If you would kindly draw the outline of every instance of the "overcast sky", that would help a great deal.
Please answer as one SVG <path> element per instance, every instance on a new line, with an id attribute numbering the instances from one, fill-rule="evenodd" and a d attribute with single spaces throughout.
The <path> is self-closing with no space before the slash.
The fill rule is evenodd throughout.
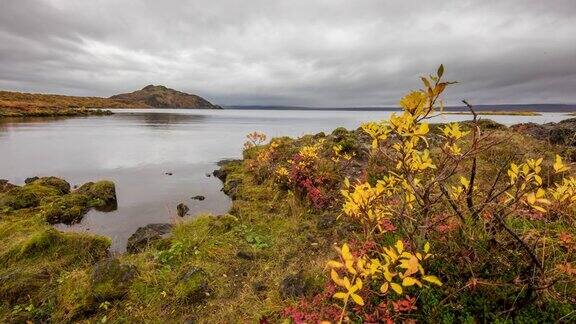
<path id="1" fill-rule="evenodd" d="M 106 96 L 138 89 L 148 84 L 158 84 L 200 95 L 218 104 L 295 105 L 320 106 L 371 106 L 396 105 L 400 96 L 409 89 L 419 87 L 418 76 L 435 70 L 441 62 L 446 66 L 447 78 L 461 82 L 448 91 L 447 104 L 458 104 L 463 97 L 477 104 L 500 103 L 576 103 L 576 0 L 437 1 L 377 0 L 285 0 L 199 0 L 193 1 L 145 0 L 0 0 L 0 89 L 80 95 Z"/>

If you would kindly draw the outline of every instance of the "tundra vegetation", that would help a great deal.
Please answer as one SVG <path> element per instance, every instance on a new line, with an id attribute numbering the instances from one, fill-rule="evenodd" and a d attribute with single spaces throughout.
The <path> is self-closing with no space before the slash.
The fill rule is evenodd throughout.
<path id="1" fill-rule="evenodd" d="M 441 95 L 452 82 L 444 82 L 442 65 L 434 76 L 422 77 L 423 89 L 411 92 L 399 101 L 404 111 L 385 121 L 368 122 L 356 130 L 336 129 L 330 134 L 307 135 L 297 139 L 282 137 L 269 140 L 261 133 L 248 134 L 243 160 L 227 162 L 216 172 L 234 203 L 227 216 L 202 215 L 176 224 L 170 237 L 155 240 L 137 252 L 116 256 L 106 255 L 107 240 L 89 235 L 57 232 L 48 224 L 44 206 L 73 193 L 34 182 L 23 187 L 12 188 L 1 195 L 0 242 L 0 317 L 3 321 L 200 322 L 210 323 L 259 321 L 265 323 L 286 321 L 296 323 L 333 322 L 375 323 L 382 322 L 573 322 L 576 318 L 576 226 L 576 179 L 573 175 L 571 148 L 525 135 L 491 121 L 480 119 L 470 105 L 473 121 L 435 126 L 425 121 L 441 111 Z M 14 190 L 34 192 L 38 202 L 11 197 Z"/>

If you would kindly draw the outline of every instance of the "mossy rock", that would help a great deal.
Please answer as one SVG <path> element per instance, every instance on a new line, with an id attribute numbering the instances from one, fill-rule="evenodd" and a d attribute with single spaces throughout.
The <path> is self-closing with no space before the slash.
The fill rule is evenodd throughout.
<path id="1" fill-rule="evenodd" d="M 123 298 L 126 294 L 130 286 L 132 281 L 137 276 L 137 271 L 135 267 L 131 265 L 121 264 L 117 258 L 100 261 L 93 267 L 91 277 L 92 292 L 94 297 L 97 301 L 109 301 Z"/>
<path id="2" fill-rule="evenodd" d="M 104 180 L 103 181 L 93 182 L 89 182 L 83 185 L 74 192 L 85 195 L 90 198 L 90 205 L 98 210 L 107 211 L 115 210 L 117 207 L 117 197 L 115 187 L 115 185 L 112 181 Z"/>
<path id="3" fill-rule="evenodd" d="M 90 276 L 88 272 L 84 270 L 74 270 L 64 277 L 59 287 L 57 297 L 57 306 L 53 314 L 52 319 L 56 322 L 72 322 L 83 317 L 85 315 L 93 312 L 97 306 L 97 304 L 91 292 L 90 280 Z"/>
<path id="4" fill-rule="evenodd" d="M 62 179 L 55 177 L 52 176 L 48 177 L 42 177 L 30 183 L 54 188 L 58 190 L 61 194 L 66 194 L 70 193 L 70 189 L 71 187 L 69 183 Z"/>
<path id="5" fill-rule="evenodd" d="M 63 235 L 57 230 L 51 227 L 49 227 L 44 230 L 36 233 L 29 237 L 26 241 L 19 245 L 19 249 L 18 253 L 20 257 L 32 257 L 35 255 L 42 254 L 47 250 L 61 243 L 63 239 Z"/>
<path id="6" fill-rule="evenodd" d="M 89 198 L 85 195 L 76 193 L 72 193 L 63 196 L 55 201 L 43 207 L 43 213 L 47 222 L 53 224 L 60 223 L 71 224 L 79 222 L 88 211 L 90 206 L 89 203 Z"/>
<path id="7" fill-rule="evenodd" d="M 186 271 L 174 288 L 174 295 L 178 300 L 189 303 L 198 303 L 203 301 L 209 294 L 209 288 L 207 274 L 203 269 L 197 267 L 193 267 Z"/>

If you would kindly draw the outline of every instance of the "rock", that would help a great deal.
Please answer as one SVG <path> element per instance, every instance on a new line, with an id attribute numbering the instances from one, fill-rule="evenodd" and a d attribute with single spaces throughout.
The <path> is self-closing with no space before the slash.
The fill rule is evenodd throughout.
<path id="1" fill-rule="evenodd" d="M 239 258 L 247 260 L 251 260 L 250 261 L 255 259 L 255 257 L 253 253 L 245 251 L 238 251 L 236 255 Z"/>
<path id="2" fill-rule="evenodd" d="M 165 175 L 171 176 L 174 174 L 171 172 L 166 172 Z"/>
<path id="3" fill-rule="evenodd" d="M 206 173 L 205 176 L 207 177 L 211 177 L 211 174 L 210 173 Z"/>
<path id="4" fill-rule="evenodd" d="M 171 233 L 173 226 L 172 224 L 164 223 L 158 223 L 156 224 L 149 224 L 143 227 L 138 228 L 135 233 L 130 236 L 127 243 L 127 251 L 130 253 L 136 253 L 142 251 L 146 247 L 152 243 L 160 239 L 168 237 Z"/>
<path id="5" fill-rule="evenodd" d="M 89 209 L 89 199 L 86 195 L 75 193 L 70 193 L 57 199 L 53 202 L 43 207 L 43 212 L 48 223 L 53 224 L 59 223 L 72 224 L 80 222 Z"/>
<path id="6" fill-rule="evenodd" d="M 81 194 L 88 196 L 91 201 L 90 204 L 98 210 L 107 212 L 112 211 L 117 209 L 117 197 L 115 188 L 115 184 L 111 181 L 103 180 L 104 181 L 93 182 L 89 182 L 79 187 L 75 192 Z"/>
<path id="7" fill-rule="evenodd" d="M 35 181 L 39 179 L 40 178 L 36 176 L 34 177 L 30 177 L 25 179 L 25 184 L 29 184 L 34 182 Z"/>
<path id="8" fill-rule="evenodd" d="M 100 261 L 92 267 L 91 281 L 92 289 L 94 297 L 99 301 L 106 301 L 120 299 L 124 297 L 128 290 L 132 281 L 137 276 L 137 269 L 131 265 L 121 264 L 119 260 L 115 258 Z"/>
<path id="9" fill-rule="evenodd" d="M 190 303 L 198 303 L 206 299 L 209 294 L 209 288 L 207 274 L 203 269 L 197 267 L 193 267 L 186 271 L 174 288 L 174 294 L 177 299 L 183 301 Z"/>
<path id="10" fill-rule="evenodd" d="M 177 206 L 177 214 L 179 217 L 183 217 L 188 213 L 189 209 L 189 207 L 183 203 L 179 203 Z"/>
<path id="11" fill-rule="evenodd" d="M 199 195 L 195 195 L 197 196 L 191 197 L 191 199 L 196 200 L 202 201 L 205 200 L 205 196 Z"/>
<path id="12" fill-rule="evenodd" d="M 243 182 L 239 179 L 231 179 L 227 181 L 226 181 L 222 189 L 222 191 L 232 199 L 236 199 L 237 195 L 238 186 Z"/>
<path id="13" fill-rule="evenodd" d="M 71 187 L 69 183 L 62 179 L 55 177 L 42 177 L 26 184 L 36 184 L 49 187 L 52 187 L 56 189 L 62 194 L 66 194 L 70 193 L 70 191 Z M 32 179 L 34 178 L 29 178 Z"/>
<path id="14" fill-rule="evenodd" d="M 225 181 L 227 175 L 225 171 L 221 169 L 215 169 L 212 174 L 216 177 L 222 181 Z"/>
<path id="15" fill-rule="evenodd" d="M 0 179 L 0 193 L 3 193 L 8 191 L 13 188 L 18 187 L 15 185 L 10 183 L 8 180 L 4 179 Z"/>
<path id="16" fill-rule="evenodd" d="M 294 298 L 301 297 L 305 296 L 308 290 L 307 283 L 305 278 L 302 272 L 299 272 L 298 274 L 286 276 L 281 283 L 280 292 L 283 299 L 290 298 Z"/>

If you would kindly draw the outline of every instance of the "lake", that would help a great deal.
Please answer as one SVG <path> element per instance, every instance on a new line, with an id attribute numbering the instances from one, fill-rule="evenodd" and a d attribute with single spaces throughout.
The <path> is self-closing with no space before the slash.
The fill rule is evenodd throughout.
<path id="1" fill-rule="evenodd" d="M 0 178 L 21 185 L 28 176 L 57 176 L 65 179 L 73 185 L 108 178 L 116 183 L 118 206 L 116 211 L 105 213 L 92 210 L 86 215 L 81 223 L 70 226 L 58 225 L 59 229 L 67 231 L 85 231 L 109 236 L 113 240 L 112 251 L 123 252 L 128 238 L 137 228 L 150 223 L 177 222 L 176 205 L 182 201 L 190 207 L 190 215 L 206 212 L 217 214 L 227 213 L 231 201 L 220 191 L 222 183 L 216 178 L 206 176 L 217 168 L 216 163 L 225 158 L 240 158 L 246 133 L 259 130 L 270 136 L 296 136 L 323 131 L 328 132 L 339 126 L 356 129 L 362 122 L 389 118 L 391 111 L 246 110 L 235 109 L 225 110 L 128 109 L 115 111 L 115 115 L 94 117 L 6 119 L 0 122 Z M 556 122 L 570 117 L 563 113 L 544 113 L 540 116 L 482 116 L 508 125 L 523 122 Z M 435 118 L 432 122 L 446 122 L 470 119 L 465 115 L 445 115 Z M 196 195 L 206 196 L 204 201 L 191 200 Z"/>

